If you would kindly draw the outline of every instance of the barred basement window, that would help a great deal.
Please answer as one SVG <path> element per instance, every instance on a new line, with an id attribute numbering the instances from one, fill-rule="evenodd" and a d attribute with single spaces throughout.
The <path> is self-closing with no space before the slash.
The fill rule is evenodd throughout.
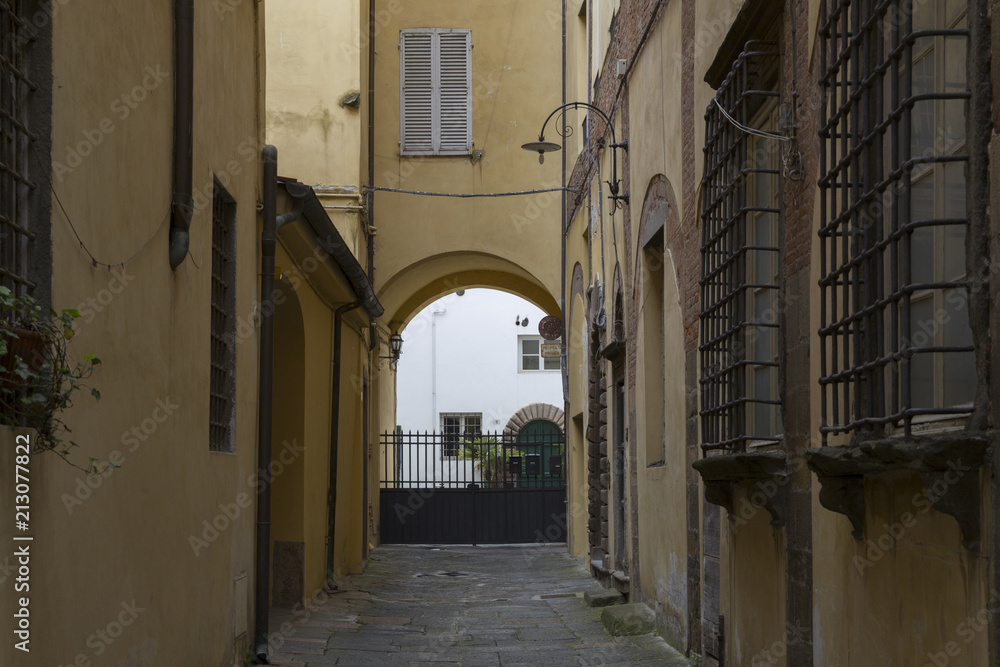
<path id="1" fill-rule="evenodd" d="M 235 384 L 235 231 L 236 205 L 234 200 L 217 180 L 214 187 L 212 231 L 211 324 L 211 357 L 209 442 L 211 451 L 234 452 Z"/>
<path id="2" fill-rule="evenodd" d="M 705 175 L 703 179 L 701 313 L 701 412 L 704 450 L 746 451 L 747 447 L 777 443 L 782 432 L 778 386 L 778 320 L 777 315 L 780 214 L 779 200 L 780 142 L 772 137 L 755 136 L 740 129 L 733 123 L 774 133 L 778 101 L 777 82 L 779 54 L 772 44 L 750 40 L 736 60 L 706 112 Z"/>
<path id="3" fill-rule="evenodd" d="M 829 435 L 851 433 L 889 434 L 901 426 L 908 437 L 914 423 L 970 413 L 976 382 L 974 355 L 967 311 L 965 243 L 967 220 L 964 173 L 968 157 L 965 142 L 967 27 L 967 5 L 953 0 L 945 2 L 892 0 L 874 5 L 853 0 L 830 0 L 821 27 L 825 121 L 821 129 L 821 342 L 822 432 L 825 445 Z"/>
<path id="4" fill-rule="evenodd" d="M 28 157 L 34 137 L 28 126 L 28 96 L 36 87 L 29 78 L 28 48 L 34 36 L 27 21 L 23 0 L 7 0 L 0 4 L 0 285 L 8 288 L 17 296 L 23 295 L 36 285 L 29 279 L 29 242 L 36 236 L 29 228 L 28 206 L 30 193 L 36 186 L 29 176 Z"/>

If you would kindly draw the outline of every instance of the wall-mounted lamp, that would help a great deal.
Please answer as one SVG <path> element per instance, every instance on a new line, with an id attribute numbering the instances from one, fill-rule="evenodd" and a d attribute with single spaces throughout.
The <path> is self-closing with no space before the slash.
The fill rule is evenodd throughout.
<path id="1" fill-rule="evenodd" d="M 518 314 L 515 324 L 517 326 L 527 327 L 529 322 L 527 315 L 523 320 Z"/>
<path id="2" fill-rule="evenodd" d="M 530 142 L 522 145 L 523 149 L 539 153 L 539 162 L 544 164 L 544 153 L 561 150 L 562 146 L 556 143 L 545 141 L 544 132 L 549 121 L 558 114 L 563 115 L 562 128 L 556 130 L 561 137 L 568 137 L 572 132 L 572 128 L 565 123 L 565 110 L 571 108 L 576 109 L 583 108 L 593 111 L 602 117 L 606 122 L 612 136 L 612 142 L 610 146 L 612 150 L 612 171 L 611 180 L 607 181 L 611 194 L 608 198 L 612 200 L 612 212 L 618 208 L 623 201 L 624 205 L 629 203 L 629 192 L 619 195 L 620 183 L 617 172 L 617 148 L 628 150 L 628 141 L 617 142 L 612 121 L 599 107 L 585 102 L 570 102 L 555 109 L 544 122 L 537 142 Z"/>
<path id="3" fill-rule="evenodd" d="M 403 339 L 399 332 L 391 335 L 389 342 L 390 350 L 390 354 L 387 356 L 380 356 L 379 359 L 389 360 L 389 362 L 393 367 L 397 363 L 401 354 Z"/>

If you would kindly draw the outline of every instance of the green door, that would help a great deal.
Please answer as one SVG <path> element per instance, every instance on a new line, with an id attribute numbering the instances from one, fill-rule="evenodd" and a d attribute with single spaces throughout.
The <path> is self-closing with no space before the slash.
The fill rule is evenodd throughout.
<path id="1" fill-rule="evenodd" d="M 563 486 L 564 482 L 564 441 L 562 432 L 556 423 L 546 420 L 534 420 L 524 425 L 519 432 L 517 438 L 517 448 L 523 455 L 524 460 L 521 473 L 518 477 L 518 488 L 549 487 Z M 529 474 L 529 459 L 537 455 L 539 474 Z"/>

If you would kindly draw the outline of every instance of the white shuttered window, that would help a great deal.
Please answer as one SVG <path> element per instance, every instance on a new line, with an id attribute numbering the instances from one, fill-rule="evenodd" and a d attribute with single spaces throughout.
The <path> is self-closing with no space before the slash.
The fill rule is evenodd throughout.
<path id="1" fill-rule="evenodd" d="M 471 91 L 471 32 L 467 30 L 443 29 L 410 29 L 401 31 L 400 43 L 401 57 L 401 154 L 406 155 L 468 155 L 472 150 L 471 119 L 472 108 Z"/>

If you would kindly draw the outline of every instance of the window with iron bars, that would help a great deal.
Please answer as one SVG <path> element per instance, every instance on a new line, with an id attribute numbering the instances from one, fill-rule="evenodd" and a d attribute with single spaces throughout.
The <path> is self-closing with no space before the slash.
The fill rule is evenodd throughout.
<path id="1" fill-rule="evenodd" d="M 926 429 L 931 422 L 970 414 L 976 385 L 975 362 L 967 310 L 965 236 L 967 230 L 965 108 L 970 95 L 966 78 L 968 4 L 952 0 L 861 2 L 854 0 L 830 0 L 825 7 L 820 33 L 824 120 L 820 131 L 821 241 L 821 370 L 823 443 L 837 435 L 885 436 L 901 430 L 909 437 L 915 424 Z"/>
<path id="2" fill-rule="evenodd" d="M 233 426 L 235 417 L 235 259 L 235 229 L 236 205 L 234 200 L 217 180 L 214 186 L 212 232 L 211 321 L 210 436 L 210 451 L 227 452 L 235 451 Z"/>
<path id="3" fill-rule="evenodd" d="M 442 458 L 454 458 L 460 456 L 464 443 L 474 441 L 482 435 L 482 413 L 453 413 L 451 414 L 441 414 L 442 448 Z"/>
<path id="4" fill-rule="evenodd" d="M 750 447 L 779 443 L 782 430 L 778 384 L 778 290 L 780 214 L 780 142 L 773 137 L 750 134 L 735 124 L 774 134 L 779 96 L 777 89 L 779 53 L 774 44 L 753 40 L 746 44 L 706 112 L 705 173 L 702 186 L 702 262 L 700 327 L 702 448 L 706 450 L 745 451 Z"/>
<path id="5" fill-rule="evenodd" d="M 22 0 L 6 0 L 0 3 L 0 285 L 8 288 L 17 296 L 25 294 L 35 286 L 29 276 L 29 242 L 36 237 L 29 227 L 29 198 L 36 185 L 31 179 L 28 166 L 31 143 L 35 138 L 28 126 L 28 98 L 35 85 L 29 78 L 28 48 L 34 38 Z"/>

